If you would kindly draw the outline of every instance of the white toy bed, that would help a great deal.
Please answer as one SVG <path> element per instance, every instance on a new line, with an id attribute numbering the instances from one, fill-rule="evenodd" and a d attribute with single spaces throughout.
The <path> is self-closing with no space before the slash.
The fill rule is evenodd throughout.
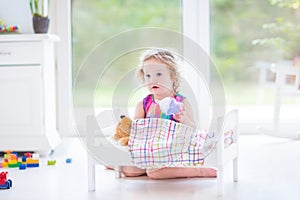
<path id="1" fill-rule="evenodd" d="M 116 178 L 122 177 L 120 170 L 122 166 L 129 166 L 133 165 L 130 153 L 127 147 L 121 146 L 110 137 L 114 134 L 116 123 L 110 122 L 114 124 L 109 124 L 107 119 L 113 116 L 112 111 L 96 118 L 93 116 L 89 116 L 87 120 L 87 136 L 88 164 L 88 191 L 95 191 L 95 166 L 101 162 L 108 163 L 115 167 Z M 218 194 L 222 195 L 224 191 L 223 185 L 224 167 L 228 162 L 233 162 L 233 179 L 236 183 L 238 179 L 237 165 L 238 159 L 238 110 L 232 110 L 223 117 L 218 119 L 216 123 L 216 131 L 209 133 L 205 143 L 203 151 L 210 149 L 210 153 L 205 157 L 203 165 L 196 167 L 213 167 L 217 168 L 218 172 L 217 178 Z M 213 149 L 209 148 L 214 145 Z M 219 137 L 215 136 L 219 135 Z"/>

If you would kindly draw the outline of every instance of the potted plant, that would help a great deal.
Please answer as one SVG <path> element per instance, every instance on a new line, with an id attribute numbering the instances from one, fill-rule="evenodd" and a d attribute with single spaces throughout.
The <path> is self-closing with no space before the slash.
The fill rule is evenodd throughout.
<path id="1" fill-rule="evenodd" d="M 48 31 L 49 23 L 50 21 L 48 17 L 48 11 L 47 13 L 48 7 L 48 1 L 46 0 L 30 0 L 30 8 L 33 18 L 33 28 L 35 33 L 47 33 Z"/>

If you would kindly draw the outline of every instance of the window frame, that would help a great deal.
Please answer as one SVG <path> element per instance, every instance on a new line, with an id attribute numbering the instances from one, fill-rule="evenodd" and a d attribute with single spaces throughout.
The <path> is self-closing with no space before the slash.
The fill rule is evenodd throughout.
<path id="1" fill-rule="evenodd" d="M 62 136 L 73 136 L 72 120 L 73 119 L 72 84 L 72 42 L 71 28 L 72 20 L 71 12 L 72 0 L 63 1 L 55 0 L 50 2 L 50 11 L 51 21 L 50 32 L 56 34 L 60 37 L 60 41 L 57 45 L 57 85 L 58 93 L 57 91 L 58 113 L 58 130 Z M 210 52 L 210 38 L 209 11 L 210 9 L 209 4 L 209 0 L 202 0 L 201 2 L 197 0 L 187 0 L 189 1 L 182 0 L 183 25 L 183 34 L 193 40 L 203 48 L 209 56 Z M 199 108 L 205 113 L 208 111 L 208 101 Z M 209 67 L 202 69 L 205 77 L 209 78 Z M 196 88 L 196 92 L 200 92 L 201 88 Z M 200 80 L 195 79 L 195 85 L 200 85 L 196 83 Z"/>

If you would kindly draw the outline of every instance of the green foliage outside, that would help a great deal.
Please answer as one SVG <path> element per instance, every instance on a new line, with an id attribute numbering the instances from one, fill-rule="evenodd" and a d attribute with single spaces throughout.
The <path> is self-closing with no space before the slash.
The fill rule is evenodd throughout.
<path id="1" fill-rule="evenodd" d="M 265 35 L 265 34 L 261 27 L 263 23 L 271 21 L 276 15 L 276 9 L 269 5 L 268 1 L 255 0 L 251 1 L 229 0 L 213 0 L 211 7 L 211 31 L 212 37 L 211 42 L 212 56 L 215 63 L 223 77 L 224 81 L 232 82 L 239 81 L 247 81 L 253 82 L 257 78 L 257 74 L 253 69 L 254 64 L 257 60 L 264 59 L 271 60 L 275 58 L 276 50 L 264 47 L 257 47 L 252 45 L 252 41 L 257 38 Z"/>
<path id="2" fill-rule="evenodd" d="M 211 0 L 211 47 L 212 59 L 222 75 L 226 94 L 228 102 L 235 105 L 260 103 L 269 104 L 273 104 L 275 92 L 275 87 L 264 87 L 259 85 L 258 81 L 259 73 L 259 69 L 254 66 L 257 61 L 274 62 L 283 59 L 290 59 L 299 54 L 300 46 L 299 18 L 299 0 Z M 257 102 L 257 96 L 263 96 L 262 102 Z M 289 100 L 288 102 L 294 102 Z"/>
<path id="3" fill-rule="evenodd" d="M 283 58 L 288 59 L 292 59 L 295 57 L 300 55 L 300 44 L 299 46 L 300 38 L 300 24 L 299 26 L 300 20 L 300 0 L 268 0 L 272 6 L 277 6 L 285 15 L 281 14 L 278 16 L 271 22 L 263 24 L 263 29 L 268 33 L 267 37 L 257 39 L 253 41 L 253 44 L 257 45 L 268 45 L 277 48 Z"/>
<path id="4" fill-rule="evenodd" d="M 130 30 L 143 27 L 159 27 L 166 28 L 181 32 L 181 13 L 180 2 L 176 0 L 141 0 L 75 0 L 72 5 L 73 14 L 72 18 L 73 46 L 73 72 L 76 74 L 82 62 L 92 49 L 105 40 L 119 33 Z"/>
<path id="5" fill-rule="evenodd" d="M 182 19 L 180 1 L 176 0 L 142 0 L 84 0 L 77 0 L 72 3 L 73 16 L 72 14 L 73 52 L 73 80 L 76 81 L 76 76 L 84 60 L 95 47 L 109 38 L 126 31 L 144 27 L 156 27 L 169 29 L 181 32 L 182 23 Z M 102 78 L 102 83 L 105 84 L 105 89 L 100 91 L 99 90 L 95 92 L 95 100 L 98 106 L 108 106 L 112 98 L 110 98 L 114 90 L 111 83 L 112 82 L 111 77 L 121 77 L 127 72 L 135 68 L 139 61 L 140 52 L 134 52 L 123 56 L 114 61 L 110 68 L 115 70 L 109 70 L 104 78 Z M 85 88 L 75 88 L 82 93 L 82 98 L 85 99 Z M 80 99 L 77 103 L 77 105 L 81 105 Z M 89 74 L 86 74 L 86 78 L 88 79 Z M 131 43 L 135 41 L 127 41 Z"/>

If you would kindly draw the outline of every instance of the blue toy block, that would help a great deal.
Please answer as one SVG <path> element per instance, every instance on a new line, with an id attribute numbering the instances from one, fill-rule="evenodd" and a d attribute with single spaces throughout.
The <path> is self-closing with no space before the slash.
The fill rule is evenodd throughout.
<path id="1" fill-rule="evenodd" d="M 14 154 L 18 159 L 18 153 L 16 152 L 12 152 L 12 154 Z"/>
<path id="2" fill-rule="evenodd" d="M 39 167 L 39 163 L 30 163 L 26 165 L 28 166 L 27 167 L 31 168 L 32 167 Z"/>
<path id="3" fill-rule="evenodd" d="M 26 168 L 26 164 L 20 164 L 19 169 L 21 170 L 25 170 Z"/>
<path id="4" fill-rule="evenodd" d="M 72 163 L 72 159 L 71 158 L 67 158 L 66 161 L 66 163 Z"/>
<path id="5" fill-rule="evenodd" d="M 5 183 L 6 184 L 0 184 L 0 189 L 10 189 L 12 186 L 12 182 L 9 178 Z"/>
<path id="6" fill-rule="evenodd" d="M 11 186 L 12 188 L 12 182 L 9 178 L 8 180 L 7 177 L 8 172 L 0 172 L 0 189 L 10 189 Z"/>
<path id="7" fill-rule="evenodd" d="M 22 157 L 22 162 L 26 162 L 27 157 L 25 156 Z"/>

